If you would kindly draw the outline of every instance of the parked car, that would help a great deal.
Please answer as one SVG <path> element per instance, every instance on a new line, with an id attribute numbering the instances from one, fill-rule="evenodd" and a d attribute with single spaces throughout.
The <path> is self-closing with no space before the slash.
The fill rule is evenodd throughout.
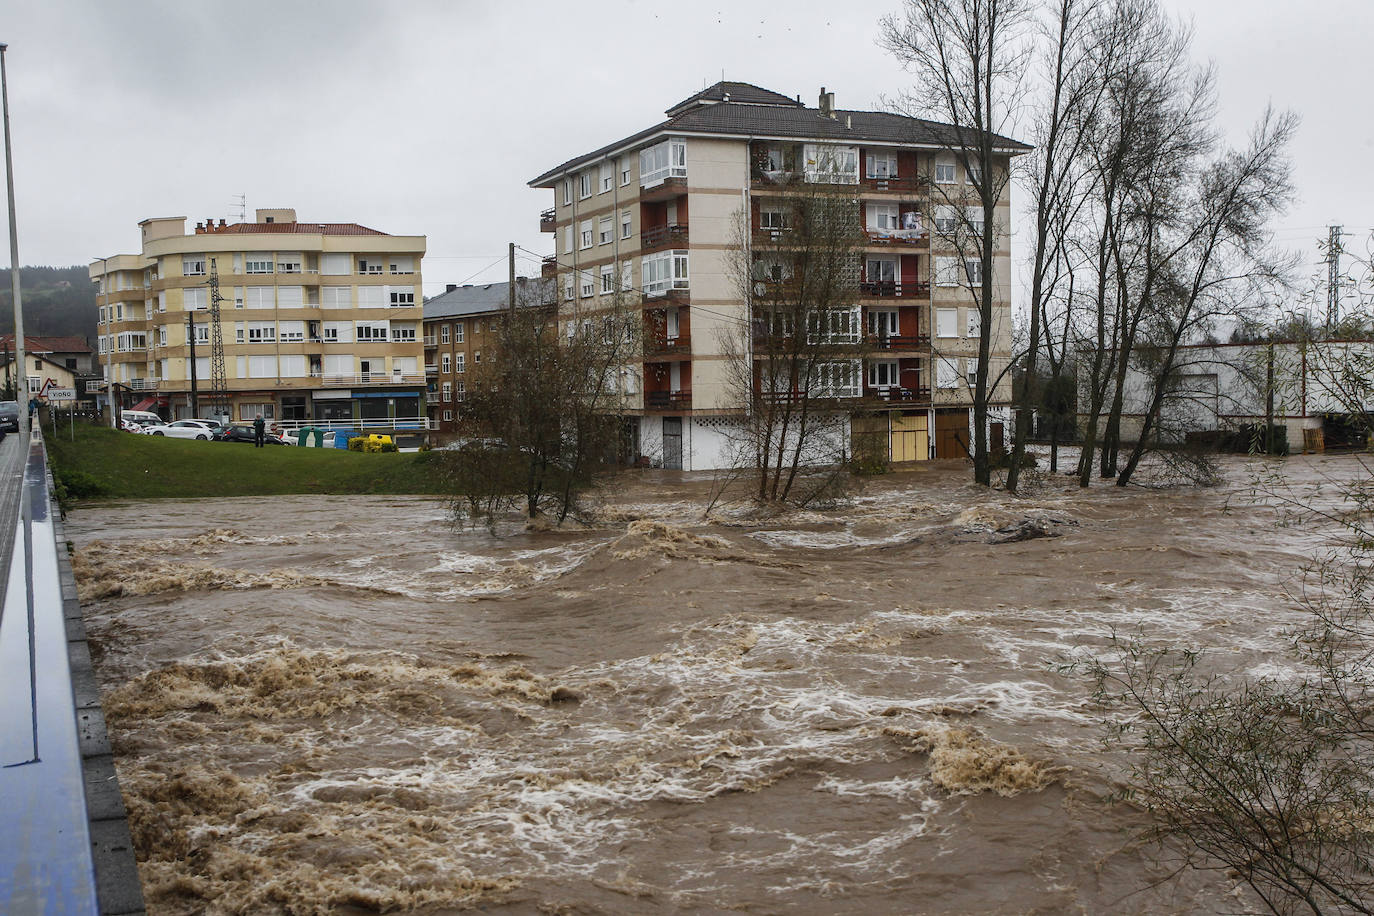
<path id="1" fill-rule="evenodd" d="M 160 425 L 164 423 L 163 419 L 154 412 L 134 410 L 120 410 L 120 425 L 122 429 L 132 432 L 141 432 L 144 428 L 154 425 Z"/>
<path id="2" fill-rule="evenodd" d="M 167 424 L 151 425 L 143 428 L 141 432 L 146 435 L 191 439 L 209 441 L 217 430 L 218 425 L 208 421 L 196 420 L 179 420 Z"/>
<path id="3" fill-rule="evenodd" d="M 251 423 L 247 424 L 230 424 L 217 431 L 213 437 L 215 441 L 238 442 L 254 443 L 256 437 L 254 427 Z M 285 444 L 281 438 L 270 433 L 264 433 L 264 443 L 278 445 Z"/>
<path id="4" fill-rule="evenodd" d="M 19 412 L 20 408 L 18 402 L 12 401 L 0 401 L 0 431 L 7 432 L 19 432 Z"/>

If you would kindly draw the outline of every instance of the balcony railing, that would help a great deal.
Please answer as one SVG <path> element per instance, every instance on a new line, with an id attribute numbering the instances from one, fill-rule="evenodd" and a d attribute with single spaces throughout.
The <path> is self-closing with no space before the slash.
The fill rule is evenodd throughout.
<path id="1" fill-rule="evenodd" d="M 556 227 L 555 208 L 549 208 L 541 212 L 540 217 L 540 228 L 541 232 L 554 232 Z"/>
<path id="2" fill-rule="evenodd" d="M 912 387 L 894 387 L 870 388 L 865 389 L 866 395 L 880 401 L 892 403 L 925 402 L 931 399 L 931 391 L 928 386 Z"/>
<path id="3" fill-rule="evenodd" d="M 426 404 L 436 404 L 440 403 L 440 393 L 434 392 L 426 392 Z"/>
<path id="4" fill-rule="evenodd" d="M 891 177 L 863 177 L 861 184 L 865 189 L 881 191 L 900 191 L 920 193 L 928 188 L 929 180 L 919 176 L 895 176 Z"/>
<path id="5" fill-rule="evenodd" d="M 928 298 L 930 293 L 930 285 L 928 281 L 862 281 L 860 285 L 860 294 L 865 297 L 872 298 Z"/>
<path id="6" fill-rule="evenodd" d="M 644 228 L 641 233 L 641 248 L 646 249 L 684 245 L 688 243 L 688 226 L 675 224 L 650 227 Z"/>
<path id="7" fill-rule="evenodd" d="M 647 185 L 641 184 L 640 199 L 643 203 L 669 199 L 683 195 L 687 193 L 687 180 L 685 175 L 673 175 L 663 179 L 660 183 Z"/>
<path id="8" fill-rule="evenodd" d="M 426 347 L 433 347 L 437 346 L 436 336 L 432 335 L 427 335 L 423 337 L 423 345 Z"/>
<path id="9" fill-rule="evenodd" d="M 675 391 L 645 391 L 645 403 L 648 408 L 657 410 L 676 409 L 689 409 L 691 405 L 691 390 L 677 390 Z"/>
<path id="10" fill-rule="evenodd" d="M 322 374 L 317 377 L 323 387 L 342 387 L 356 385 L 405 385 L 409 386 L 424 385 L 426 376 L 418 374 L 407 374 L 372 372 L 356 374 Z"/>
<path id="11" fill-rule="evenodd" d="M 646 356 L 663 356 L 678 358 L 691 352 L 691 341 L 690 334 L 681 334 L 676 337 L 646 337 L 644 351 Z"/>
<path id="12" fill-rule="evenodd" d="M 158 390 L 160 382 L 160 378 L 137 378 L 124 382 L 116 383 L 129 390 L 140 391 L 153 391 Z"/>
<path id="13" fill-rule="evenodd" d="M 867 344 L 875 349 L 886 350 L 914 348 L 919 348 L 928 346 L 930 342 L 928 334 L 906 335 L 894 335 L 870 334 L 866 336 Z"/>
<path id="14" fill-rule="evenodd" d="M 929 244 L 929 231 L 910 229 L 892 230 L 872 229 L 866 229 L 867 244 L 871 246 L 899 245 L 924 247 Z"/>
<path id="15" fill-rule="evenodd" d="M 437 364 L 425 364 L 424 369 L 426 376 L 438 374 L 438 368 Z"/>
<path id="16" fill-rule="evenodd" d="M 384 417 L 341 420 L 300 420 L 280 421 L 278 425 L 283 433 L 296 433 L 301 427 L 311 427 L 316 429 L 357 431 L 362 430 L 387 429 L 399 431 L 408 431 L 431 430 L 436 428 L 436 424 L 427 417 Z"/>
<path id="17" fill-rule="evenodd" d="M 751 178 L 755 183 L 767 186 L 784 186 L 792 183 L 802 177 L 800 172 L 782 169 L 773 170 L 756 167 L 751 170 Z"/>

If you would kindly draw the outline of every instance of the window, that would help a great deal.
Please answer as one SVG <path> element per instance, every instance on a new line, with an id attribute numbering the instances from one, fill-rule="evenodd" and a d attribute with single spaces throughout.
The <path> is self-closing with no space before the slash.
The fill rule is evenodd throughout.
<path id="1" fill-rule="evenodd" d="M 351 343 L 353 339 L 353 323 L 345 321 L 324 321 L 322 327 L 323 341 L 327 343 Z"/>
<path id="2" fill-rule="evenodd" d="M 564 276 L 564 301 L 572 301 L 575 297 L 575 279 L 573 274 L 569 273 Z"/>
<path id="3" fill-rule="evenodd" d="M 360 321 L 355 323 L 356 337 L 359 342 L 384 342 L 388 340 L 389 334 L 389 321 Z"/>
<path id="4" fill-rule="evenodd" d="M 760 229 L 778 232 L 783 231 L 789 228 L 786 208 L 775 206 L 761 207 L 760 214 Z"/>
<path id="5" fill-rule="evenodd" d="M 167 329 L 165 325 L 158 327 L 157 341 L 157 345 L 163 347 L 167 346 Z M 68 368 L 75 368 L 75 365 L 69 365 Z M 68 360 L 69 363 L 74 363 L 74 360 Z"/>
<path id="6" fill-rule="evenodd" d="M 398 323 L 391 326 L 391 338 L 392 342 L 414 342 L 417 338 L 417 330 L 414 323 Z"/>
<path id="7" fill-rule="evenodd" d="M 386 288 L 379 286 L 359 286 L 357 290 L 357 306 L 361 309 L 367 308 L 378 309 L 387 307 Z"/>
<path id="8" fill-rule="evenodd" d="M 325 376 L 350 376 L 354 374 L 355 368 L 354 357 L 350 354 L 324 354 L 322 370 Z"/>
<path id="9" fill-rule="evenodd" d="M 473 358 L 474 363 L 481 363 L 481 355 L 480 351 L 474 351 L 473 355 L 474 359 Z"/>
<path id="10" fill-rule="evenodd" d="M 880 360 L 870 362 L 868 369 L 868 386 L 874 388 L 889 388 L 899 386 L 899 365 L 897 360 Z"/>
<path id="11" fill-rule="evenodd" d="M 390 290 L 389 295 L 390 308 L 412 307 L 415 305 L 415 295 L 413 290 Z"/>
<path id="12" fill-rule="evenodd" d="M 280 338 L 281 342 L 299 342 L 304 341 L 305 331 L 305 325 L 304 321 L 282 321 L 279 326 Z"/>
<path id="13" fill-rule="evenodd" d="M 452 402 L 452 383 L 447 381 L 442 383 L 441 390 L 441 398 L 443 402 Z"/>
<path id="14" fill-rule="evenodd" d="M 580 243 L 579 248 L 584 250 L 592 247 L 593 243 L 593 224 L 591 220 L 584 220 L 580 225 Z"/>
<path id="15" fill-rule="evenodd" d="M 324 286 L 321 290 L 321 306 L 325 309 L 347 309 L 352 307 L 352 288 L 346 286 L 342 287 Z"/>
<path id="16" fill-rule="evenodd" d="M 465 373 L 465 353 L 459 352 L 453 355 L 455 360 L 454 367 L 455 374 L 461 374 Z"/>
<path id="17" fill-rule="evenodd" d="M 632 228 L 632 215 L 630 211 L 622 211 L 620 216 L 621 228 L 621 240 L 630 240 Z"/>
<path id="18" fill-rule="evenodd" d="M 957 363 L 953 360 L 942 357 L 937 359 L 936 386 L 942 389 L 952 389 L 958 386 L 959 373 Z"/>
<path id="19" fill-rule="evenodd" d="M 562 249 L 565 254 L 573 250 L 573 227 L 571 223 L 563 227 L 563 244 Z"/>
<path id="20" fill-rule="evenodd" d="M 443 344 L 450 344 L 451 329 L 451 325 L 445 324 L 440 326 L 440 342 Z"/>
<path id="21" fill-rule="evenodd" d="M 630 184 L 631 170 L 629 160 L 623 157 L 619 161 L 620 181 L 621 186 L 626 186 Z"/>
<path id="22" fill-rule="evenodd" d="M 300 286 L 279 286 L 277 290 L 277 307 L 283 309 L 300 308 L 304 307 L 304 288 Z"/>
<path id="23" fill-rule="evenodd" d="M 615 266 L 613 263 L 600 266 L 600 291 L 602 295 L 615 293 Z"/>
<path id="24" fill-rule="evenodd" d="M 827 144 L 804 144 L 805 180 L 811 182 L 846 184 L 858 184 L 858 148 Z"/>
<path id="25" fill-rule="evenodd" d="M 895 203 L 870 203 L 866 205 L 867 211 L 867 229 L 871 231 L 890 232 L 900 228 L 899 204 Z"/>
<path id="26" fill-rule="evenodd" d="M 934 179 L 936 183 L 940 183 L 951 184 L 956 182 L 955 165 L 951 162 L 936 162 L 934 169 Z"/>
<path id="27" fill-rule="evenodd" d="M 895 151 L 887 150 L 869 150 L 866 154 L 866 177 L 873 178 L 894 178 L 898 176 L 897 155 Z"/>
<path id="28" fill-rule="evenodd" d="M 245 256 L 245 265 L 246 273 L 251 274 L 271 274 L 273 271 L 273 263 L 271 253 L 250 253 Z"/>
<path id="29" fill-rule="evenodd" d="M 957 258 L 949 257 L 935 257 L 935 281 L 937 286 L 950 287 L 962 285 L 959 273 L 959 263 Z"/>
<path id="30" fill-rule="evenodd" d="M 967 311 L 967 332 L 966 336 L 970 338 L 977 338 L 980 336 L 981 324 L 981 312 L 976 308 L 972 308 Z"/>
<path id="31" fill-rule="evenodd" d="M 456 382 L 456 400 L 460 402 L 465 400 L 465 381 L 460 380 Z"/>
<path id="32" fill-rule="evenodd" d="M 622 290 L 629 291 L 633 289 L 631 269 L 632 271 L 632 266 L 631 261 L 627 260 L 622 262 L 620 266 L 621 284 Z"/>
<path id="33" fill-rule="evenodd" d="M 293 274 L 299 274 L 302 270 L 302 255 L 298 252 L 279 252 L 277 255 L 277 270 L 280 273 Z"/>
<path id="34" fill-rule="evenodd" d="M 681 138 L 672 138 L 661 142 L 640 152 L 640 185 L 646 188 L 656 186 L 671 178 L 685 178 L 687 174 L 686 163 L 686 140 Z"/>
<path id="35" fill-rule="evenodd" d="M 808 341 L 813 342 L 844 343 L 857 341 L 860 335 L 859 307 L 828 309 L 808 315 Z"/>
<path id="36" fill-rule="evenodd" d="M 821 362 L 814 365 L 811 384 L 807 386 L 808 394 L 819 397 L 858 397 L 860 393 L 860 377 L 859 362 L 855 360 L 839 360 L 841 361 Z"/>
<path id="37" fill-rule="evenodd" d="M 867 259 L 865 266 L 865 274 L 867 281 L 870 285 L 877 285 L 877 292 L 895 292 L 897 280 L 897 263 L 895 258 L 879 258 L 873 257 Z"/>
<path id="38" fill-rule="evenodd" d="M 585 298 L 594 295 L 595 283 L 593 276 L 588 272 L 581 273 L 580 290 L 580 297 Z"/>
<path id="39" fill-rule="evenodd" d="M 611 191 L 614 185 L 614 163 L 608 160 L 600 163 L 599 167 L 600 193 L 605 193 Z"/>
<path id="40" fill-rule="evenodd" d="M 967 220 L 971 226 L 973 234 L 981 236 L 984 228 L 984 211 L 981 205 L 967 207 L 965 211 Z"/>
<path id="41" fill-rule="evenodd" d="M 936 337 L 941 338 L 954 338 L 958 336 L 958 310 L 954 308 L 936 308 Z"/>
<path id="42" fill-rule="evenodd" d="M 274 287 L 268 286 L 259 287 L 246 287 L 245 292 L 245 305 L 247 309 L 275 309 Z"/>
<path id="43" fill-rule="evenodd" d="M 240 405 L 240 419 L 245 420 L 252 420 L 260 415 L 265 419 L 275 419 L 275 405 L 271 403 L 260 404 L 258 403 L 245 403 Z"/>
<path id="44" fill-rule="evenodd" d="M 277 360 L 274 355 L 256 355 L 247 357 L 247 378 L 273 378 L 278 377 Z"/>
<path id="45" fill-rule="evenodd" d="M 166 312 L 166 290 L 158 292 L 158 312 Z"/>
<path id="46" fill-rule="evenodd" d="M 611 216 L 607 215 L 600 218 L 598 224 L 598 244 L 607 244 L 613 241 L 613 220 Z"/>
<path id="47" fill-rule="evenodd" d="M 965 359 L 965 375 L 968 387 L 975 390 L 977 383 L 977 359 Z"/>
<path id="48" fill-rule="evenodd" d="M 641 260 L 642 284 L 644 292 L 649 295 L 661 295 L 672 289 L 685 289 L 689 287 L 688 252 L 684 250 L 675 250 L 660 252 L 646 256 Z"/>
<path id="49" fill-rule="evenodd" d="M 563 205 L 570 205 L 572 201 L 572 191 L 573 183 L 571 178 L 565 178 L 562 183 L 563 193 Z"/>
<path id="50" fill-rule="evenodd" d="M 389 267 L 390 273 L 394 275 L 408 275 L 414 273 L 414 258 L 411 256 L 391 256 Z"/>
<path id="51" fill-rule="evenodd" d="M 972 163 L 967 166 L 966 171 L 968 183 L 981 183 L 982 172 L 980 164 Z"/>
<path id="52" fill-rule="evenodd" d="M 351 273 L 351 256 L 346 253 L 323 253 L 321 257 L 321 274 L 334 276 L 347 275 Z"/>
<path id="53" fill-rule="evenodd" d="M 248 322 L 247 327 L 247 343 L 262 343 L 275 342 L 277 329 L 274 322 Z"/>
<path id="54" fill-rule="evenodd" d="M 453 418 L 453 412 L 450 408 L 442 411 L 442 417 L 445 422 L 451 422 Z"/>
<path id="55" fill-rule="evenodd" d="M 579 199 L 585 199 L 591 196 L 592 192 L 592 175 L 590 171 L 585 171 L 579 175 L 580 184 L 579 189 Z"/>
<path id="56" fill-rule="evenodd" d="M 183 255 L 182 264 L 183 276 L 199 276 L 205 274 L 205 254 L 199 254 L 189 255 Z"/>
<path id="57" fill-rule="evenodd" d="M 235 322 L 235 343 L 245 343 L 245 322 Z"/>
<path id="58" fill-rule="evenodd" d="M 307 360 L 305 355 L 295 354 L 297 355 L 283 355 L 279 357 L 279 373 L 281 377 L 298 378 L 307 376 Z"/>
<path id="59" fill-rule="evenodd" d="M 381 261 L 375 258 L 358 260 L 358 273 L 362 274 L 379 275 L 383 273 L 383 265 Z"/>
<path id="60" fill-rule="evenodd" d="M 183 289 L 183 306 L 186 311 L 192 311 L 203 310 L 207 308 L 208 292 L 204 287 Z"/>
<path id="61" fill-rule="evenodd" d="M 441 354 L 440 367 L 442 374 L 450 374 L 452 369 L 452 363 L 451 354 L 447 353 Z"/>
<path id="62" fill-rule="evenodd" d="M 456 343 L 463 343 L 465 340 L 465 324 L 462 320 L 454 323 L 454 339 Z"/>
<path id="63" fill-rule="evenodd" d="M 870 335 L 879 338 L 887 338 L 899 336 L 899 316 L 896 309 L 890 310 L 873 310 L 868 313 L 868 327 Z"/>
<path id="64" fill-rule="evenodd" d="M 937 232 L 949 234 L 957 231 L 958 219 L 958 212 L 955 207 L 947 205 L 940 205 L 936 207 L 934 221 Z"/>
<path id="65" fill-rule="evenodd" d="M 964 264 L 965 274 L 970 285 L 981 285 L 983 281 L 982 267 L 982 263 L 980 259 L 965 259 Z"/>

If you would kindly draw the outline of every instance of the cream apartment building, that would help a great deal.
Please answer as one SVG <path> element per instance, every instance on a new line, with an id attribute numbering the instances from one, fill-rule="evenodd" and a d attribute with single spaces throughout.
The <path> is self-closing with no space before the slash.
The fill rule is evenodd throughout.
<path id="1" fill-rule="evenodd" d="M 980 329 L 976 298 L 984 280 L 950 241 L 961 218 L 982 219 L 977 195 L 950 149 L 950 126 L 881 112 L 839 110 L 824 89 L 816 109 L 780 93 L 740 82 L 721 82 L 668 108 L 665 121 L 550 169 L 529 183 L 554 192 L 554 206 L 542 213 L 541 228 L 554 233 L 556 249 L 545 270 L 556 277 L 561 321 L 581 324 L 631 300 L 644 315 L 644 354 L 624 389 L 631 413 L 638 416 L 640 449 L 671 467 L 706 470 L 726 464 L 732 420 L 750 407 L 728 365 L 759 319 L 760 301 L 740 283 L 738 263 L 787 238 L 784 198 L 800 182 L 837 186 L 852 197 L 864 237 L 854 270 L 860 292 L 844 333 L 865 355 L 837 366 L 827 385 L 854 416 L 852 431 L 886 438 L 888 457 L 897 461 L 963 456 L 970 440 L 972 389 Z M 1000 241 L 994 255 L 993 372 L 1007 365 L 1011 356 L 1009 192 L 1004 192 L 996 216 Z M 1011 379 L 1003 378 L 990 393 L 995 425 L 1006 421 Z M 1014 140 L 997 138 L 1001 169 L 1028 147 Z"/>
<path id="2" fill-rule="evenodd" d="M 187 233 L 185 216 L 140 221 L 141 252 L 96 259 L 88 268 L 97 288 L 98 328 L 97 354 L 103 379 L 102 405 L 155 410 L 170 418 L 191 417 L 191 379 L 194 371 L 201 415 L 208 416 L 212 383 L 211 280 L 217 277 L 225 378 L 232 420 L 250 420 L 259 415 L 287 427 L 305 422 L 410 427 L 426 425 L 423 359 L 421 262 L 426 248 L 425 236 L 394 236 L 353 223 L 300 223 L 294 209 L 257 209 L 253 223 L 204 220 Z"/>

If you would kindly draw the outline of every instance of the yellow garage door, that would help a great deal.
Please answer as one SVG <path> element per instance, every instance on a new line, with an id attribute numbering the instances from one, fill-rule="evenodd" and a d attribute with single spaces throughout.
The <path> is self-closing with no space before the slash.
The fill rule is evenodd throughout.
<path id="1" fill-rule="evenodd" d="M 891 439 L 891 461 L 896 462 L 926 460 L 929 456 L 929 447 L 927 417 L 924 413 L 903 415 L 894 413 L 891 417 L 890 435 Z"/>

